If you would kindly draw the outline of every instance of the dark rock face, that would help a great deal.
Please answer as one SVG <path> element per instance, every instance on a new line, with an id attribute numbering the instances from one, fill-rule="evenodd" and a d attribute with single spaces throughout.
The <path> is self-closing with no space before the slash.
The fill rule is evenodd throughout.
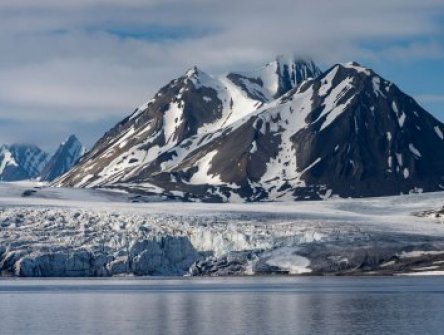
<path id="1" fill-rule="evenodd" d="M 62 175 L 74 166 L 80 158 L 84 153 L 84 148 L 80 142 L 75 135 L 71 135 L 66 141 L 61 144 L 55 154 L 51 158 L 44 168 L 40 175 L 41 180 L 46 181 L 51 181 L 58 177 Z"/>
<path id="2" fill-rule="evenodd" d="M 278 65 L 279 83 L 277 91 L 273 98 L 278 98 L 283 95 L 287 92 L 296 87 L 301 83 L 308 78 L 315 78 L 322 74 L 317 66 L 311 61 L 307 61 L 302 59 L 292 62 L 285 61 L 282 57 L 278 57 L 277 61 Z"/>
<path id="3" fill-rule="evenodd" d="M 335 124 L 320 131 L 326 117 L 321 118 L 295 134 L 292 139 L 298 160 L 299 169 L 303 171 L 318 158 L 322 158 L 316 165 L 305 172 L 302 177 L 309 185 L 324 185 L 340 196 L 351 197 L 373 196 L 406 193 L 412 190 L 435 191 L 442 189 L 444 178 L 444 156 L 436 153 L 444 153 L 444 143 L 437 129 L 442 129 L 443 125 L 418 105 L 414 100 L 403 93 L 394 85 L 387 82 L 372 72 L 355 74 L 353 69 L 340 67 L 334 80 L 344 80 L 348 77 L 353 77 L 353 88 L 340 98 L 344 101 L 351 99 L 346 109 L 335 119 Z M 320 108 L 321 104 L 313 106 L 315 111 Z M 379 84 L 379 88 L 375 90 L 375 79 Z M 322 82 L 327 75 L 318 78 Z"/>
<path id="4" fill-rule="evenodd" d="M 257 100 L 262 102 L 266 102 L 267 100 L 266 96 L 260 90 L 250 89 L 248 88 L 252 86 L 257 86 L 262 88 L 264 84 L 260 78 L 250 78 L 240 74 L 235 73 L 231 73 L 227 75 L 228 79 L 242 89 L 252 99 Z"/>
<path id="5" fill-rule="evenodd" d="M 34 145 L 14 144 L 12 145 L 4 145 L 0 147 L 0 180 L 5 181 L 13 181 L 36 178 L 41 172 L 49 158 L 49 155 Z"/>
<path id="6" fill-rule="evenodd" d="M 424 110 L 411 98 L 394 85 L 370 70 L 355 63 L 337 65 L 322 74 L 311 61 L 289 62 L 279 58 L 259 71 L 248 73 L 232 73 L 221 79 L 211 77 L 196 68 L 160 90 L 153 100 L 120 123 L 103 137 L 76 167 L 54 183 L 60 186 L 94 187 L 101 186 L 122 188 L 147 195 L 156 194 L 169 199 L 212 201 L 216 202 L 242 200 L 246 201 L 319 199 L 333 195 L 344 197 L 360 197 L 390 195 L 412 192 L 444 190 L 444 125 Z"/>
<path id="7" fill-rule="evenodd" d="M 275 61 L 268 63 L 263 67 L 254 71 L 239 73 L 231 73 L 226 77 L 238 86 L 251 98 L 265 103 L 271 99 L 277 99 L 309 78 L 316 78 L 322 73 L 313 61 L 309 60 L 294 58 L 287 58 L 282 56 L 278 56 Z"/>

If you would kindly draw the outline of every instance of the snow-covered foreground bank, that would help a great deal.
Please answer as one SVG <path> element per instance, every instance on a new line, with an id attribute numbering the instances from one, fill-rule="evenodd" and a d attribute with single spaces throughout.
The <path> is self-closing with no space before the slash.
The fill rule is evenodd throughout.
<path id="1" fill-rule="evenodd" d="M 136 198 L 128 194 L 94 190 L 49 188 L 28 183 L 0 183 L 0 269 L 3 275 L 32 276 L 104 276 L 133 274 L 138 275 L 218 275 L 284 273 L 295 274 L 383 274 L 421 272 L 427 274 L 444 270 L 444 220 L 437 212 L 444 204 L 444 192 L 369 199 L 335 199 L 319 202 L 226 204 L 181 203 L 171 202 L 149 203 L 135 203 Z"/>

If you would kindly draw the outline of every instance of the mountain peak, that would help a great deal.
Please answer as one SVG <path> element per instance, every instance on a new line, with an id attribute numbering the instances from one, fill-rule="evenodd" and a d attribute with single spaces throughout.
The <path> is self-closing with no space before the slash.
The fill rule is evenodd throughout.
<path id="1" fill-rule="evenodd" d="M 349 67 L 362 68 L 363 66 L 359 63 L 355 61 L 348 61 L 350 62 L 346 62 L 342 65 L 345 67 Z"/>
<path id="2" fill-rule="evenodd" d="M 208 74 L 207 74 L 196 65 L 194 65 L 194 66 L 190 68 L 186 71 L 185 76 L 186 78 L 191 79 L 196 78 L 203 75 L 207 75 L 208 77 Z"/>
<path id="3" fill-rule="evenodd" d="M 375 75 L 375 72 L 371 69 L 367 67 L 363 66 L 357 62 L 353 61 L 352 61 L 344 63 L 335 65 L 334 68 L 337 67 L 343 69 L 352 70 L 360 74 L 365 74 L 366 76 L 370 76 Z"/>
<path id="4" fill-rule="evenodd" d="M 199 70 L 197 66 L 195 64 L 194 66 L 190 68 L 186 71 L 185 76 L 189 78 L 195 76 L 197 73 L 198 75 Z"/>
<path id="5" fill-rule="evenodd" d="M 76 136 L 72 134 L 68 138 L 68 139 L 61 143 L 55 154 L 51 158 L 42 171 L 40 176 L 41 180 L 46 181 L 51 181 L 60 176 L 69 170 L 80 158 L 85 153 L 85 149 L 81 143 Z"/>
<path id="6" fill-rule="evenodd" d="M 66 139 L 66 140 L 61 143 L 62 147 L 64 145 L 69 145 L 67 144 L 71 145 L 76 143 L 80 143 L 80 141 L 77 137 L 76 135 L 72 134 Z"/>
<path id="7" fill-rule="evenodd" d="M 193 68 L 188 69 L 185 75 L 186 76 L 181 78 L 183 79 L 184 77 L 184 83 L 191 82 L 196 89 L 197 89 L 203 86 L 206 87 L 210 86 L 210 87 L 215 84 L 215 79 L 210 75 L 205 72 L 196 66 L 191 67 Z"/>

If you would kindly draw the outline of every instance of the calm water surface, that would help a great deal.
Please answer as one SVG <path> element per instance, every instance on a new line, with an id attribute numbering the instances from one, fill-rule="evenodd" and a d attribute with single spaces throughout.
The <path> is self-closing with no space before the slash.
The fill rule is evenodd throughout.
<path id="1" fill-rule="evenodd" d="M 309 278 L 262 277 L 253 278 L 150 280 L 131 279 L 91 280 L 0 280 L 0 334 L 61 334 L 65 335 L 78 334 L 240 334 L 393 334 L 444 334 L 444 277 L 346 278 Z"/>

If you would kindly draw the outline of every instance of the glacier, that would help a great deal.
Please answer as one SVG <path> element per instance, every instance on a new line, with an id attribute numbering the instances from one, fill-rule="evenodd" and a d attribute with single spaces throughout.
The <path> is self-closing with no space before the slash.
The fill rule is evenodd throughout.
<path id="1" fill-rule="evenodd" d="M 247 203 L 219 203 L 147 202 L 134 194 L 103 189 L 73 189 L 48 187 L 46 183 L 17 182 L 13 183 L 0 183 L 0 270 L 2 276 L 41 277 L 150 276 L 210 276 L 276 274 L 301 275 L 350 275 L 438 274 L 444 270 L 444 219 L 443 214 L 444 192 L 413 194 L 379 198 L 345 199 L 334 198 L 323 201 Z"/>

